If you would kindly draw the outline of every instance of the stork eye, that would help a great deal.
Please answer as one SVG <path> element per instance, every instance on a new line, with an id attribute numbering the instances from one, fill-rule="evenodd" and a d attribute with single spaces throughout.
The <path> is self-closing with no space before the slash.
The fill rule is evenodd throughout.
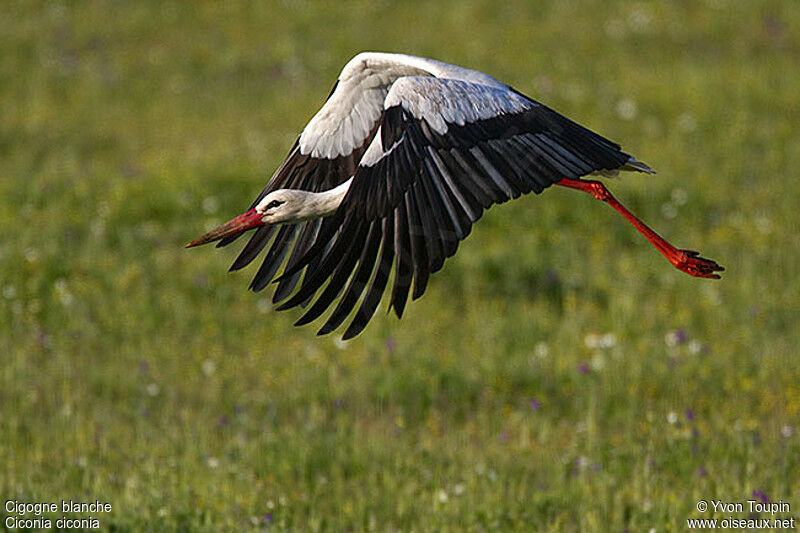
<path id="1" fill-rule="evenodd" d="M 267 205 L 265 209 L 267 210 L 275 208 L 286 202 L 278 200 L 274 200 L 267 204 Z"/>

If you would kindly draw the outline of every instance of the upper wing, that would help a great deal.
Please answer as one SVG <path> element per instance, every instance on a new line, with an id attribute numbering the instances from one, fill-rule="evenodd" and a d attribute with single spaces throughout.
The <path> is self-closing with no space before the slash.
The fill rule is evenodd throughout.
<path id="1" fill-rule="evenodd" d="M 285 160 L 249 208 L 255 207 L 268 193 L 278 189 L 296 189 L 318 192 L 331 189 L 351 178 L 357 165 L 376 132 L 386 90 L 361 90 L 352 84 L 343 85 L 337 82 L 324 105 L 302 132 Z M 249 287 L 259 291 L 268 285 L 283 262 L 289 257 L 286 268 L 291 268 L 306 252 L 318 233 L 322 221 L 313 220 L 302 223 L 277 227 L 262 227 L 257 229 L 232 265 L 230 270 L 237 270 L 249 265 L 274 237 L 272 245 Z M 274 298 L 277 302 L 288 296 L 296 286 L 299 275 L 285 277 L 278 286 Z M 228 245 L 239 237 L 242 233 L 220 240 L 218 247 Z"/>
<path id="2" fill-rule="evenodd" d="M 283 273 L 290 278 L 306 268 L 306 274 L 299 290 L 278 308 L 283 310 L 305 303 L 321 290 L 320 294 L 297 324 L 304 324 L 319 317 L 338 299 L 338 303 L 319 332 L 325 334 L 340 326 L 361 299 L 361 303 L 343 337 L 354 337 L 366 326 L 387 287 L 391 271 L 395 270 L 390 305 L 400 317 L 413 281 L 412 299 L 422 296 L 430 274 L 439 270 L 487 207 L 532 191 L 537 193 L 564 178 L 577 178 L 593 172 L 618 169 L 635 160 L 620 150 L 619 146 L 507 87 L 496 87 L 460 80 L 425 77 L 404 77 L 396 81 L 386 97 L 379 129 L 356 169 L 351 187 L 336 213 L 323 221 L 319 233 L 303 258 Z"/>

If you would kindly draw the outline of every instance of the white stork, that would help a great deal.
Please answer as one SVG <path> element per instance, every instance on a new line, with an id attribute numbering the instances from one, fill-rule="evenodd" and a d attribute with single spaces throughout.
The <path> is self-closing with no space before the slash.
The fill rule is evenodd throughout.
<path id="1" fill-rule="evenodd" d="M 487 74 L 425 58 L 385 53 L 360 53 L 345 65 L 327 101 L 302 131 L 289 154 L 248 211 L 188 244 L 187 248 L 219 240 L 218 246 L 228 245 L 247 230 L 258 228 L 231 267 L 235 271 L 249 264 L 271 242 L 270 247 L 249 288 L 259 292 L 275 279 L 277 286 L 273 299 L 279 310 L 300 306 L 308 307 L 296 325 L 309 323 L 338 302 L 318 334 L 327 334 L 340 326 L 361 301 L 342 338 L 347 339 L 360 333 L 374 314 L 394 270 L 389 307 L 401 318 L 413 280 L 412 300 L 422 296 L 430 274 L 439 270 L 485 209 L 532 191 L 537 193 L 554 184 L 587 192 L 616 209 L 677 268 L 693 276 L 718 279 L 723 268 L 693 251 L 675 248 L 625 209 L 600 182 L 579 179 L 590 174 L 613 175 L 622 170 L 653 173 L 652 169 L 621 150 L 617 144 L 581 126 Z M 274 279 L 284 262 L 282 275 Z"/>

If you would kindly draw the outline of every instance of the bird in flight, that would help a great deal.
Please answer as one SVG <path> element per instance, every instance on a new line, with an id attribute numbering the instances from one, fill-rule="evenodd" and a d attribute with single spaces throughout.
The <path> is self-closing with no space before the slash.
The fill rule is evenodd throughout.
<path id="1" fill-rule="evenodd" d="M 279 311 L 300 306 L 306 310 L 295 325 L 307 324 L 333 309 L 317 334 L 331 333 L 352 316 L 342 338 L 358 336 L 372 317 L 385 291 L 390 293 L 389 309 L 401 317 L 409 295 L 415 300 L 424 293 L 430 274 L 439 270 L 489 206 L 558 185 L 586 192 L 617 210 L 678 269 L 693 276 L 718 279 L 722 267 L 694 251 L 675 248 L 626 209 L 598 180 L 581 179 L 588 175 L 613 176 L 621 170 L 654 173 L 650 167 L 621 150 L 620 146 L 563 116 L 487 74 L 429 59 L 400 54 L 361 52 L 345 65 L 328 99 L 300 134 L 286 159 L 246 212 L 186 245 L 191 247 L 219 240 L 218 246 L 228 245 L 250 229 L 255 231 L 231 267 L 235 271 L 248 265 L 269 245 L 268 251 L 249 288 L 259 292 L 274 280 L 277 284 L 273 298 Z"/>

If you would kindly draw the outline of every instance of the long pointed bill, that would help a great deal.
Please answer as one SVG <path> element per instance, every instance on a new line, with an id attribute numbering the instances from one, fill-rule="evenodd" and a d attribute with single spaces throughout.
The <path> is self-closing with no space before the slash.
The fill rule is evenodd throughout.
<path id="1" fill-rule="evenodd" d="M 255 208 L 239 216 L 214 229 L 197 239 L 185 245 L 186 248 L 198 246 L 219 240 L 224 238 L 265 224 L 261 219 L 262 215 L 256 212 Z"/>

